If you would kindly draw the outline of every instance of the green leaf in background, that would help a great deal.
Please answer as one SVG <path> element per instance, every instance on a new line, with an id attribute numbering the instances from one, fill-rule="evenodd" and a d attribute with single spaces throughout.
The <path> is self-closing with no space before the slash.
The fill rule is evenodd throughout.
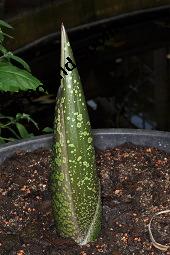
<path id="1" fill-rule="evenodd" d="M 1 27 L 6 28 L 12 29 L 11 28 L 13 27 L 9 25 L 9 24 L 2 20 L 0 20 L 0 42 L 1 44 L 4 40 L 5 35 L 6 36 L 12 38 L 12 37 L 2 31 Z"/>
<path id="2" fill-rule="evenodd" d="M 22 139 L 21 138 L 17 133 L 18 132 L 15 132 L 14 128 L 12 128 L 8 126 L 5 128 L 10 131 L 14 136 L 15 137 L 18 139 Z"/>
<path id="3" fill-rule="evenodd" d="M 2 29 L 0 32 L 2 35 L 12 39 L 14 38 L 8 34 L 4 32 L 2 32 Z"/>
<path id="4" fill-rule="evenodd" d="M 2 54 L 6 54 L 8 52 L 6 48 L 2 45 L 0 43 L 0 50 Z"/>
<path id="5" fill-rule="evenodd" d="M 17 113 L 16 116 L 16 122 L 24 119 L 28 121 L 29 122 L 30 122 L 38 129 L 39 129 L 38 124 L 31 118 L 29 114 L 23 113 Z"/>
<path id="6" fill-rule="evenodd" d="M 42 131 L 46 133 L 52 133 L 53 131 L 53 129 L 49 127 L 45 127 Z"/>
<path id="7" fill-rule="evenodd" d="M 24 68 L 25 69 L 29 72 L 31 72 L 29 65 L 22 59 L 20 57 L 16 56 L 11 52 L 7 50 L 4 46 L 0 44 L 0 50 L 3 55 L 1 58 L 2 59 L 7 59 L 8 62 L 11 58 L 12 59 L 14 60 L 23 66 Z"/>
<path id="8" fill-rule="evenodd" d="M 29 134 L 26 128 L 20 123 L 16 123 L 16 126 L 18 130 L 21 137 L 22 138 L 28 138 L 29 136 Z"/>
<path id="9" fill-rule="evenodd" d="M 0 137 L 0 144 L 4 144 L 5 142 L 4 138 L 2 137 Z"/>
<path id="10" fill-rule="evenodd" d="M 15 139 L 11 137 L 7 138 L 4 137 L 0 137 L 0 144 L 4 144 L 6 142 L 11 142 L 15 141 Z"/>
<path id="11" fill-rule="evenodd" d="M 57 229 L 60 234 L 65 237 L 71 237 L 78 243 L 82 245 L 95 240 L 99 235 L 101 227 L 101 202 L 100 185 L 96 170 L 95 155 L 91 130 L 90 123 L 87 111 L 86 104 L 80 79 L 77 68 L 71 64 L 70 60 L 75 63 L 72 51 L 64 26 L 62 26 L 61 35 L 61 66 L 68 74 L 64 74 L 61 70 L 62 81 L 58 94 L 55 113 L 54 134 L 53 165 L 53 169 L 51 179 L 53 208 Z"/>
<path id="12" fill-rule="evenodd" d="M 29 138 L 34 136 L 34 134 L 33 133 L 29 133 L 23 124 L 20 123 L 20 121 L 25 120 L 29 123 L 30 122 L 39 130 L 38 125 L 30 116 L 30 115 L 23 113 L 17 113 L 15 117 L 7 116 L 0 114 L 0 135 L 1 139 L 0 143 L 5 142 L 13 141 L 16 139 Z M 2 136 L 3 130 L 8 131 L 9 131 L 10 135 L 14 136 L 12 137 L 11 138 Z"/>
<path id="13" fill-rule="evenodd" d="M 3 43 L 5 36 L 12 39 L 13 37 L 8 34 L 3 32 L 0 27 L 0 43 Z"/>
<path id="14" fill-rule="evenodd" d="M 9 59 L 13 59 L 14 60 L 20 64 L 29 72 L 31 72 L 29 65 L 22 59 L 20 57 L 13 55 L 13 53 L 12 52 L 8 52 L 7 55 L 7 56 Z"/>
<path id="15" fill-rule="evenodd" d="M 31 73 L 30 73 L 25 70 L 20 69 L 14 66 L 7 62 L 0 62 L 0 91 L 18 92 L 19 90 L 25 91 L 29 89 L 32 90 L 36 90 L 36 88 L 42 84 L 38 79 L 31 75 Z"/>
<path id="16" fill-rule="evenodd" d="M 11 29 L 14 28 L 6 22 L 2 20 L 0 20 L 0 27 L 3 27 Z"/>
<path id="17" fill-rule="evenodd" d="M 0 27 L 0 43 L 3 43 L 4 39 L 4 36 L 2 31 Z"/>
<path id="18" fill-rule="evenodd" d="M 0 61 L 0 91 L 9 92 L 14 92 L 32 90 L 36 90 L 42 83 L 36 78 L 32 75 L 31 76 L 31 71 L 29 66 L 24 60 L 17 56 L 16 56 L 10 51 L 5 48 L 3 44 L 5 36 L 8 37 L 12 38 L 11 36 L 6 33 L 2 32 L 2 28 L 12 28 L 9 24 L 2 20 L 0 20 L 0 54 L 1 52 Z M 20 64 L 24 69 L 24 70 L 17 67 L 13 64 L 13 60 L 14 61 Z M 43 89 L 41 86 L 41 90 L 43 91 Z"/>

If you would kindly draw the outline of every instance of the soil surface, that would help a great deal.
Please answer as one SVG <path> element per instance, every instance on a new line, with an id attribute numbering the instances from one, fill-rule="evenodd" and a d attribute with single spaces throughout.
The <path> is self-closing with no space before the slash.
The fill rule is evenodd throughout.
<path id="1" fill-rule="evenodd" d="M 115 255 L 169 255 L 170 251 L 163 252 L 153 246 L 151 243 L 148 230 L 148 224 L 152 216 L 157 212 L 164 210 L 170 209 L 170 154 L 154 148 L 134 146 L 135 145 L 126 144 L 115 148 L 96 152 L 96 159 L 102 187 L 103 217 L 103 226 L 101 235 L 97 241 L 84 246 L 79 246 L 71 240 L 62 238 L 56 233 L 52 213 L 50 198 L 49 184 L 51 151 L 45 150 L 39 150 L 29 153 L 19 151 L 0 166 L 0 255 L 7 255 L 94 255 L 104 254 Z M 170 241 L 170 215 L 166 214 L 155 217 L 152 224 L 152 230 L 156 241 L 167 245 Z"/>

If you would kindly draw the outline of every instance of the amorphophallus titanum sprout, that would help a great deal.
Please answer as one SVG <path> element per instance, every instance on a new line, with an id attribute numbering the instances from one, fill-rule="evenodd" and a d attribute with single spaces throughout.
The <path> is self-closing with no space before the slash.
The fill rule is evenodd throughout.
<path id="1" fill-rule="evenodd" d="M 62 24 L 61 33 L 61 85 L 58 93 L 55 112 L 54 131 L 53 168 L 51 179 L 52 191 L 52 197 L 54 216 L 58 232 L 65 237 L 71 237 L 78 243 L 82 245 L 95 240 L 100 232 L 101 226 L 101 202 L 100 185 L 96 170 L 95 158 L 95 154 L 94 150 L 90 124 L 83 91 L 80 79 L 71 48 L 64 26 Z"/>

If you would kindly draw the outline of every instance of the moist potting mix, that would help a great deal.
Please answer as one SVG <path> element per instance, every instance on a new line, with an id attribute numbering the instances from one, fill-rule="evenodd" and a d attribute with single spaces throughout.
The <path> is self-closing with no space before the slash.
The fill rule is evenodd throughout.
<path id="1" fill-rule="evenodd" d="M 55 228 L 51 203 L 50 182 L 51 167 L 50 169 L 51 151 L 40 149 L 33 152 L 27 153 L 23 151 L 18 151 L 10 158 L 6 160 L 0 167 L 0 254 L 31 255 L 97 255 L 101 254 L 116 255 L 137 255 L 141 254 L 148 255 L 170 255 L 170 250 L 164 251 L 154 247 L 149 236 L 148 225 L 152 217 L 158 212 L 170 209 L 170 154 L 155 148 L 137 146 L 129 144 L 125 144 L 114 148 L 96 152 L 96 158 L 98 173 L 101 182 L 102 190 L 102 232 L 99 238 L 95 241 L 83 246 L 80 246 L 70 239 L 65 239 L 59 236 Z M 153 235 L 157 243 L 167 245 L 170 241 L 170 214 L 162 214 L 154 218 L 151 226 Z"/>

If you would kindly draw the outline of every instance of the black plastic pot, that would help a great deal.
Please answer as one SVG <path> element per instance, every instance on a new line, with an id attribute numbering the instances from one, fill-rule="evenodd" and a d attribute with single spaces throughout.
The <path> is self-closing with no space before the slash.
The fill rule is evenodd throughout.
<path id="1" fill-rule="evenodd" d="M 152 131 L 141 130 L 121 129 L 100 129 L 98 130 L 93 130 L 95 147 L 99 149 L 104 149 L 114 147 L 121 144 L 126 143 L 132 143 L 137 145 L 148 146 L 152 146 L 161 149 L 165 151 L 170 152 L 170 132 Z M 53 141 L 52 135 L 44 135 L 42 136 L 38 136 L 32 139 L 23 140 L 13 143 L 9 143 L 0 147 L 0 163 L 2 163 L 5 159 L 9 157 L 18 150 L 32 151 L 39 148 L 50 148 L 52 144 L 52 139 Z"/>

